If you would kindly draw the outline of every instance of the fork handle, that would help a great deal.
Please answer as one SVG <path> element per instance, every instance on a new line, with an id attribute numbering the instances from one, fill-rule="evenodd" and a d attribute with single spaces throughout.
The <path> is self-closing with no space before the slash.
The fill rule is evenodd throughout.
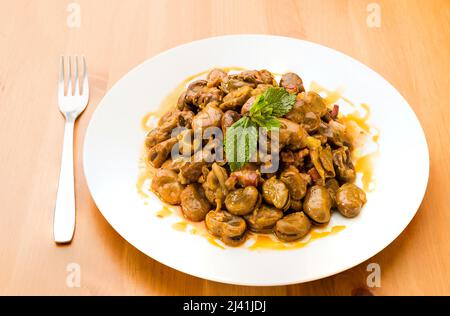
<path id="1" fill-rule="evenodd" d="M 75 226 L 75 204 L 74 181 L 73 147 L 74 120 L 68 119 L 65 124 L 62 157 L 58 188 L 54 213 L 54 239 L 56 243 L 69 243 L 73 237 Z"/>

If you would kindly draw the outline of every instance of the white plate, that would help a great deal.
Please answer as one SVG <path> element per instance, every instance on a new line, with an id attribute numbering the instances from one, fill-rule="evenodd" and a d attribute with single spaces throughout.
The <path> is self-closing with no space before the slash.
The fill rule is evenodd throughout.
<path id="1" fill-rule="evenodd" d="M 237 35 L 205 39 L 174 48 L 148 60 L 131 71 L 115 84 L 96 109 L 88 128 L 84 146 L 84 171 L 90 191 L 100 211 L 119 234 L 138 249 L 158 261 L 177 270 L 209 280 L 242 285 L 279 285 L 305 282 L 325 277 L 353 267 L 381 251 L 403 231 L 415 214 L 425 193 L 429 171 L 429 160 L 426 140 L 422 129 L 414 113 L 402 96 L 384 79 L 370 68 L 339 52 L 310 42 L 283 37 L 261 35 Z M 156 109 L 161 101 L 174 87 L 188 76 L 218 66 L 238 66 L 250 69 L 265 69 L 280 73 L 290 70 L 296 72 L 308 83 L 313 80 L 328 88 L 345 87 L 344 95 L 352 101 L 369 103 L 372 111 L 371 123 L 380 130 L 380 151 L 374 172 L 377 188 L 368 195 L 368 201 L 359 217 L 349 220 L 334 214 L 333 222 L 347 226 L 342 232 L 313 242 L 303 248 L 284 251 L 274 250 L 252 251 L 244 247 L 224 250 L 210 244 L 203 237 L 172 229 L 170 220 L 160 219 L 154 215 L 162 206 L 154 196 L 147 206 L 137 192 L 138 163 L 145 135 L 140 125 L 141 118 L 148 112 Z"/>

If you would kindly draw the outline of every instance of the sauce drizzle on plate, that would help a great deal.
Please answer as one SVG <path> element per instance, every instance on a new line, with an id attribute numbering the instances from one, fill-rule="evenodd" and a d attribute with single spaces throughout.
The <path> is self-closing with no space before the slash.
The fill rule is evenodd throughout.
<path id="1" fill-rule="evenodd" d="M 278 240 L 273 235 L 265 234 L 253 234 L 254 243 L 247 248 L 253 250 L 267 249 L 286 250 L 296 249 L 301 248 L 306 246 L 313 241 L 322 238 L 326 237 L 330 235 L 336 234 L 346 228 L 342 225 L 337 225 L 332 227 L 330 231 L 318 231 L 317 228 L 313 228 L 307 236 L 301 240 L 288 243 L 285 243 Z"/>

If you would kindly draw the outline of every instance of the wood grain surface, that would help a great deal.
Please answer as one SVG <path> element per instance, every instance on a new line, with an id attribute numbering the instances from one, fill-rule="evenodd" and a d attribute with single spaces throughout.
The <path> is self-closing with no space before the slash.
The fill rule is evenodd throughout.
<path id="1" fill-rule="evenodd" d="M 448 0 L 410 0 L 358 1 L 354 0 L 268 1 L 200 0 L 196 1 L 84 0 L 71 1 L 51 0 L 0 0 L 0 294 L 129 295 L 351 295 L 366 287 L 367 265 L 375 262 L 381 266 L 381 286 L 369 290 L 375 295 L 413 295 L 450 294 L 450 4 Z M 404 232 L 387 248 L 366 262 L 340 274 L 310 283 L 275 287 L 248 287 L 228 285 L 207 281 L 178 272 L 155 261 L 136 250 L 116 233 L 98 211 L 87 188 L 82 168 L 82 144 L 89 120 L 97 105 L 108 89 L 129 70 L 146 59 L 176 45 L 207 37 L 234 33 L 258 33 L 284 35 L 316 42 L 344 52 L 373 68 L 394 85 L 412 106 L 426 132 L 431 162 L 430 179 L 424 200 L 416 216 Z M 56 103 L 58 57 L 62 55 L 83 54 L 87 56 L 90 77 L 91 99 L 89 106 L 76 124 L 75 155 L 77 226 L 73 244 L 58 247 L 53 243 L 52 224 L 60 162 L 64 122 Z M 67 265 L 77 263 L 81 269 L 81 287 L 67 287 Z M 381 27 L 369 27 L 367 20 L 371 1 L 381 8 Z M 71 17 L 73 8 L 80 8 L 80 26 L 73 28 Z"/>

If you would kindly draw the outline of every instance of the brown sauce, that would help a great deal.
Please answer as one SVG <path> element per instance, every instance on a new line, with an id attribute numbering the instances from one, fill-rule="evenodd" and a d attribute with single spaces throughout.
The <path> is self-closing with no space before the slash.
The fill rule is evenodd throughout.
<path id="1" fill-rule="evenodd" d="M 355 168 L 356 172 L 362 174 L 361 180 L 364 191 L 369 192 L 373 191 L 375 187 L 375 183 L 373 177 L 373 170 L 374 160 L 377 154 L 378 153 L 373 153 L 375 154 L 370 154 L 363 156 L 356 161 Z"/>
<path id="2" fill-rule="evenodd" d="M 172 226 L 175 230 L 180 231 L 184 231 L 182 232 L 186 231 L 188 223 L 186 222 L 176 222 L 178 223 L 174 223 Z"/>
<path id="3" fill-rule="evenodd" d="M 218 243 L 216 239 L 213 237 L 209 235 L 205 236 L 207 240 L 210 244 L 214 246 L 222 249 L 226 249 L 225 247 Z"/>
<path id="4" fill-rule="evenodd" d="M 313 241 L 322 238 L 326 237 L 330 235 L 336 234 L 346 228 L 344 227 L 346 226 L 341 225 L 337 226 L 333 226 L 330 231 L 318 231 L 313 228 L 307 236 L 301 240 L 287 243 L 281 242 L 277 240 L 275 236 L 266 234 L 252 234 L 251 238 L 255 240 L 253 244 L 248 247 L 248 249 L 253 250 L 269 249 L 280 250 L 288 250 L 301 248 L 306 246 Z"/>
<path id="5" fill-rule="evenodd" d="M 171 209 L 167 206 L 163 206 L 161 210 L 159 210 L 156 214 L 157 217 L 161 218 L 165 218 L 172 215 L 173 213 Z"/>
<path id="6" fill-rule="evenodd" d="M 178 231 L 183 232 L 189 232 L 190 234 L 197 235 L 204 237 L 208 242 L 210 244 L 214 246 L 222 249 L 226 249 L 224 246 L 219 243 L 217 239 L 216 239 L 207 232 L 206 227 L 205 227 L 203 222 L 189 222 L 181 221 L 173 224 L 172 223 L 172 228 Z M 184 218 L 181 214 L 177 214 L 179 218 Z M 180 213 L 179 208 L 176 208 L 179 212 Z M 176 214 L 176 212 L 174 212 L 170 214 Z"/>
<path id="7" fill-rule="evenodd" d="M 141 168 L 140 173 L 139 171 L 138 179 L 136 183 L 136 186 L 138 194 L 144 199 L 149 197 L 148 193 L 147 193 L 145 188 L 150 188 L 150 186 L 151 180 L 154 174 L 154 170 L 150 167 L 148 168 Z"/>

